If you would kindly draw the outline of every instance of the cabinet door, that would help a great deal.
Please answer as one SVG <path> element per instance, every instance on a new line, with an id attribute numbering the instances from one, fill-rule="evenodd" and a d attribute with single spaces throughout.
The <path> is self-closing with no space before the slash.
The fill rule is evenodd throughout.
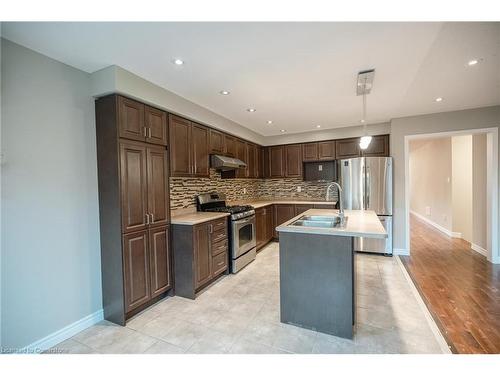
<path id="1" fill-rule="evenodd" d="M 266 220 L 265 222 L 266 217 L 264 214 L 264 208 L 260 208 L 255 210 L 256 224 L 256 246 L 258 249 L 263 246 L 265 242 L 267 233 L 266 232 Z"/>
<path id="2" fill-rule="evenodd" d="M 125 303 L 126 312 L 129 312 L 147 302 L 150 298 L 149 260 L 148 251 L 148 241 L 147 230 L 131 233 L 123 235 L 123 249 L 124 281 Z"/>
<path id="3" fill-rule="evenodd" d="M 299 204 L 295 205 L 295 216 L 296 216 L 308 210 L 313 208 L 313 205 L 311 204 Z"/>
<path id="4" fill-rule="evenodd" d="M 167 117 L 167 113 L 158 109 L 149 106 L 145 106 L 145 126 L 147 129 L 146 138 L 146 142 L 156 144 L 167 146 L 168 144 L 168 132 Z"/>
<path id="5" fill-rule="evenodd" d="M 148 212 L 150 215 L 150 224 L 154 226 L 165 225 L 169 220 L 169 191 L 168 168 L 168 158 L 166 149 L 161 146 L 149 146 L 147 149 L 147 180 Z"/>
<path id="6" fill-rule="evenodd" d="M 318 159 L 321 160 L 334 160 L 336 157 L 336 152 L 335 141 L 321 141 L 323 142 L 318 142 Z"/>
<path id="7" fill-rule="evenodd" d="M 167 226 L 160 227 L 149 229 L 149 244 L 150 266 L 150 273 L 151 297 L 154 298 L 172 287 L 171 267 L 170 258 L 169 227 Z"/>
<path id="8" fill-rule="evenodd" d="M 352 138 L 348 139 L 336 140 L 335 152 L 336 154 L 336 159 L 352 158 L 361 156 L 361 151 L 359 147 L 359 138 Z"/>
<path id="9" fill-rule="evenodd" d="M 269 147 L 263 147 L 262 150 L 262 160 L 261 164 L 262 172 L 262 177 L 265 178 L 270 178 L 270 160 Z"/>
<path id="10" fill-rule="evenodd" d="M 191 122 L 182 118 L 176 116 L 170 115 L 169 120 L 170 155 L 170 170 L 172 176 L 190 176 L 192 172 L 191 149 L 192 149 L 191 140 Z"/>
<path id="11" fill-rule="evenodd" d="M 269 148 L 269 161 L 270 165 L 269 169 L 271 178 L 277 178 L 284 177 L 285 173 L 284 172 L 284 146 L 273 146 Z"/>
<path id="12" fill-rule="evenodd" d="M 275 205 L 275 226 L 278 226 L 289 220 L 295 216 L 295 205 L 293 204 L 279 204 Z M 276 231 L 275 233 L 275 237 L 278 237 L 278 233 Z"/>
<path id="13" fill-rule="evenodd" d="M 216 154 L 220 154 L 224 153 L 224 136 L 221 132 L 211 129 L 209 131 L 209 137 L 210 153 Z"/>
<path id="14" fill-rule="evenodd" d="M 255 178 L 261 178 L 263 177 L 262 160 L 262 147 L 258 146 L 255 146 L 255 175 L 254 173 Z"/>
<path id="15" fill-rule="evenodd" d="M 302 148 L 300 144 L 295 144 L 293 145 L 289 145 L 285 146 L 285 159 L 286 163 L 285 168 L 285 177 L 302 177 Z"/>
<path id="16" fill-rule="evenodd" d="M 225 134 L 224 137 L 224 148 L 225 146 L 224 152 L 227 156 L 236 157 L 236 141 L 235 137 Z"/>
<path id="17" fill-rule="evenodd" d="M 209 177 L 209 163 L 208 140 L 208 128 L 197 124 L 193 124 L 192 129 L 192 138 L 193 160 L 194 162 L 193 175 L 200 177 Z"/>
<path id="18" fill-rule="evenodd" d="M 303 161 L 317 161 L 319 156 L 318 155 L 318 143 L 316 142 L 314 143 L 307 143 L 302 145 L 303 153 Z"/>
<path id="19" fill-rule="evenodd" d="M 236 177 L 238 178 L 242 178 L 246 177 L 247 173 L 248 163 L 247 159 L 246 144 L 245 142 L 237 138 L 236 143 L 236 158 L 237 158 L 241 160 L 247 164 L 247 168 L 240 168 L 236 170 Z"/>
<path id="20" fill-rule="evenodd" d="M 256 156 L 255 155 L 255 147 L 254 145 L 250 143 L 246 143 L 246 163 L 247 161 L 246 177 L 251 178 L 255 178 L 255 173 L 256 169 L 255 160 Z"/>
<path id="21" fill-rule="evenodd" d="M 212 259 L 210 247 L 209 224 L 202 224 L 194 226 L 194 237 L 193 241 L 194 247 L 195 269 L 195 287 L 198 288 L 210 281 L 212 274 Z"/>
<path id="22" fill-rule="evenodd" d="M 374 136 L 367 149 L 362 151 L 363 156 L 369 156 L 384 157 L 389 156 L 389 135 L 382 135 L 380 136 Z"/>
<path id="23" fill-rule="evenodd" d="M 118 117 L 119 137 L 134 140 L 144 141 L 146 131 L 144 121 L 144 106 L 143 104 L 121 96 L 118 96 Z"/>
<path id="24" fill-rule="evenodd" d="M 266 206 L 268 207 L 264 207 L 265 225 L 266 233 L 265 238 L 266 242 L 270 241 L 274 236 L 274 210 L 273 206 Z"/>
<path id="25" fill-rule="evenodd" d="M 120 173 L 121 195 L 122 219 L 122 226 L 123 232 L 128 232 L 141 230 L 146 228 L 147 198 L 147 161 L 146 146 L 142 143 L 130 141 L 120 141 Z"/>

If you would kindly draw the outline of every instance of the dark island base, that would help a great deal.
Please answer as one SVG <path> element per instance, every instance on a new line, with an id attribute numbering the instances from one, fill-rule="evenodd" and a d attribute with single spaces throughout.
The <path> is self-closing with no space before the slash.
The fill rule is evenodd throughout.
<path id="1" fill-rule="evenodd" d="M 349 339 L 353 338 L 354 314 L 354 262 L 353 237 L 311 234 L 280 232 L 280 298 L 281 322 Z"/>

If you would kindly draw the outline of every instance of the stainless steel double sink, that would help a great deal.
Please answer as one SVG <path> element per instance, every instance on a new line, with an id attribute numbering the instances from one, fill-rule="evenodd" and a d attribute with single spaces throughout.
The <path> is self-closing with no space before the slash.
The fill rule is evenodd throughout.
<path id="1" fill-rule="evenodd" d="M 296 220 L 289 225 L 296 226 L 310 227 L 325 228 L 341 228 L 345 227 L 348 217 L 345 216 L 343 219 L 337 215 L 330 215 L 326 216 L 318 215 L 305 215 Z"/>

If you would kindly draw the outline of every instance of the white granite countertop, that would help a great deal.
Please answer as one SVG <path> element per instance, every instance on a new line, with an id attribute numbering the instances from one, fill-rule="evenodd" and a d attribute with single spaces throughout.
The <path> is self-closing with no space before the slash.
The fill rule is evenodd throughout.
<path id="1" fill-rule="evenodd" d="M 275 228 L 279 232 L 290 232 L 295 233 L 318 234 L 355 237 L 378 238 L 382 239 L 388 236 L 386 231 L 374 211 L 354 210 L 345 210 L 345 215 L 348 219 L 345 227 L 341 228 L 324 228 L 316 227 L 294 226 L 288 225 L 305 215 L 310 215 L 329 216 L 338 215 L 338 210 L 326 209 L 310 209 Z"/>
<path id="2" fill-rule="evenodd" d="M 211 212 L 195 212 L 188 213 L 171 217 L 171 224 L 180 225 L 194 225 L 213 220 L 229 216 L 229 213 Z"/>

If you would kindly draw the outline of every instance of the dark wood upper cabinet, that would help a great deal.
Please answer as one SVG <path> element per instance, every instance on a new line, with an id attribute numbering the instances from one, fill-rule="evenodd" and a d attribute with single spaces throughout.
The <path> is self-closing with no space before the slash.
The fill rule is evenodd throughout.
<path id="1" fill-rule="evenodd" d="M 161 294 L 173 286 L 171 272 L 169 230 L 169 226 L 165 226 L 161 227 L 153 228 L 149 230 L 150 267 L 150 281 L 151 297 L 153 298 Z"/>
<path id="2" fill-rule="evenodd" d="M 262 178 L 263 176 L 263 169 L 262 162 L 263 164 L 262 157 L 263 155 L 261 146 L 255 146 L 255 178 Z"/>
<path id="3" fill-rule="evenodd" d="M 302 144 L 293 144 L 285 146 L 285 177 L 302 177 Z"/>
<path id="4" fill-rule="evenodd" d="M 144 104 L 135 101 L 118 95 L 118 116 L 119 136 L 122 138 L 134 140 L 144 141 L 146 134 L 146 130 L 144 122 L 144 114 L 145 108 Z"/>
<path id="5" fill-rule="evenodd" d="M 236 142 L 236 153 L 235 157 L 241 160 L 247 164 L 247 168 L 239 168 L 236 172 L 236 177 L 239 178 L 243 178 L 247 176 L 247 170 L 248 166 L 247 155 L 246 143 L 240 139 L 236 139 L 235 144 Z"/>
<path id="6" fill-rule="evenodd" d="M 236 149 L 236 138 L 230 135 L 226 134 L 224 134 L 224 152 L 227 156 L 236 157 L 237 150 Z"/>
<path id="7" fill-rule="evenodd" d="M 122 226 L 123 232 L 128 232 L 141 230 L 146 228 L 147 222 L 147 217 L 146 217 L 148 205 L 147 198 L 147 154 L 146 145 L 138 142 L 122 140 L 120 143 L 120 179 L 121 191 L 122 213 Z"/>
<path id="8" fill-rule="evenodd" d="M 192 159 L 194 163 L 193 168 L 193 175 L 199 177 L 209 177 L 209 147 L 208 140 L 209 142 L 208 133 L 209 135 L 208 128 L 201 125 L 193 123 L 192 130 L 192 153 L 193 155 Z"/>
<path id="9" fill-rule="evenodd" d="M 209 140 L 210 150 L 209 150 L 211 154 L 223 154 L 225 149 L 224 145 L 224 141 L 225 139 L 224 134 L 220 132 L 213 129 L 209 129 Z"/>
<path id="10" fill-rule="evenodd" d="M 125 307 L 127 313 L 147 302 L 150 298 L 150 292 L 149 269 L 150 261 L 148 251 L 148 230 L 131 233 L 123 235 L 123 254 L 124 276 Z"/>
<path id="11" fill-rule="evenodd" d="M 278 178 L 286 176 L 285 175 L 284 160 L 284 146 L 272 146 L 268 148 L 269 156 L 269 177 L 274 178 Z"/>
<path id="12" fill-rule="evenodd" d="M 390 156 L 389 147 L 389 135 L 382 135 L 378 136 L 374 136 L 370 144 L 366 150 L 362 150 L 362 156 L 374 156 L 383 157 Z"/>
<path id="13" fill-rule="evenodd" d="M 318 142 L 318 160 L 334 160 L 336 157 L 336 148 L 335 141 L 331 140 L 333 141 L 324 141 Z"/>
<path id="14" fill-rule="evenodd" d="M 212 259 L 210 249 L 211 244 L 209 231 L 210 225 L 205 223 L 194 226 L 194 237 L 193 241 L 194 251 L 195 277 L 195 287 L 198 288 L 210 281 L 212 277 Z"/>
<path id="15" fill-rule="evenodd" d="M 261 165 L 262 173 L 262 177 L 265 178 L 270 178 L 270 158 L 269 147 L 262 147 L 261 155 L 262 155 Z"/>
<path id="16" fill-rule="evenodd" d="M 168 166 L 168 155 L 165 147 L 157 146 L 147 146 L 147 185 L 148 209 L 150 224 L 155 226 L 164 225 L 169 222 L 169 189 Z"/>
<path id="17" fill-rule="evenodd" d="M 170 152 L 170 171 L 172 176 L 189 176 L 193 173 L 192 168 L 191 122 L 178 116 L 170 115 L 169 118 Z"/>
<path id="18" fill-rule="evenodd" d="M 351 138 L 345 139 L 335 141 L 336 144 L 335 149 L 336 159 L 341 159 L 352 158 L 361 156 L 361 151 L 359 145 L 359 138 Z"/>
<path id="19" fill-rule="evenodd" d="M 255 145 L 250 143 L 246 143 L 246 160 L 247 164 L 246 173 L 246 177 L 251 178 L 255 178 L 257 169 L 256 162 L 256 149 Z"/>
<path id="20" fill-rule="evenodd" d="M 317 161 L 318 159 L 318 144 L 319 143 L 316 142 L 312 143 L 306 143 L 302 145 L 303 153 L 303 161 Z"/>
<path id="21" fill-rule="evenodd" d="M 167 113 L 152 107 L 145 106 L 145 116 L 146 138 L 146 142 L 166 146 L 168 145 L 168 132 L 167 117 Z"/>

